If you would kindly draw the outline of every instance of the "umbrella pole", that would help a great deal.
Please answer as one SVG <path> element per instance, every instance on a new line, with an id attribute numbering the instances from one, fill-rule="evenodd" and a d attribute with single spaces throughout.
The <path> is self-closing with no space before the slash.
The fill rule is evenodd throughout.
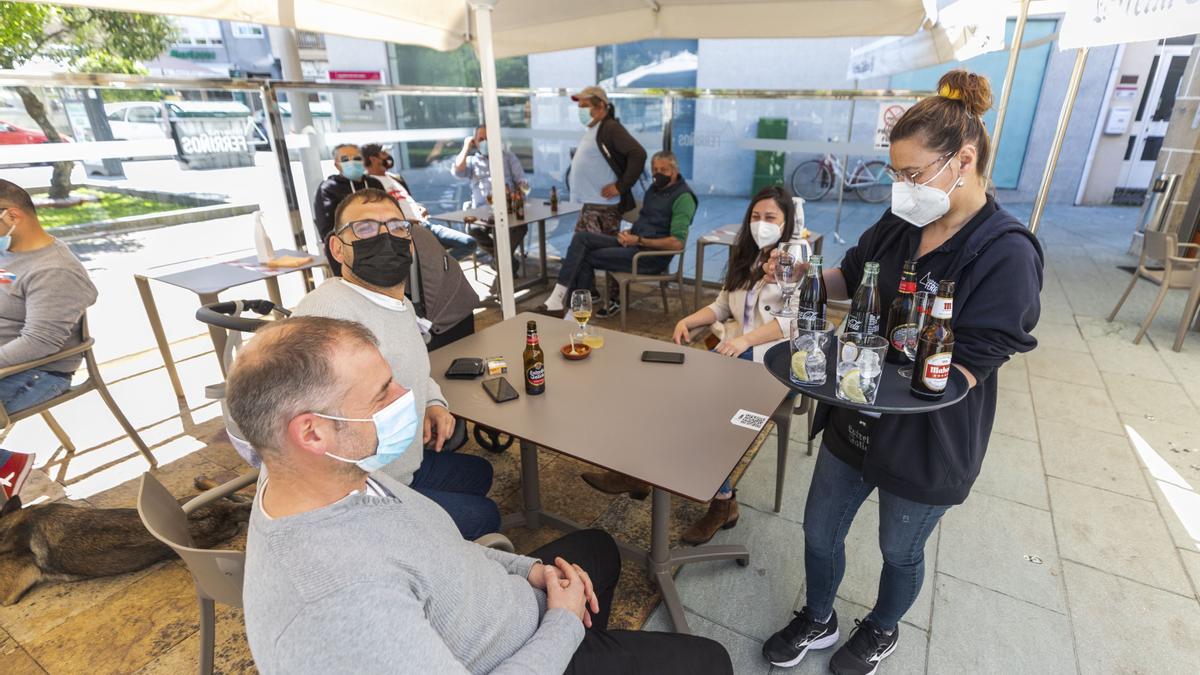
<path id="1" fill-rule="evenodd" d="M 1089 48 L 1084 47 L 1077 50 L 1075 62 L 1064 100 L 1057 127 L 1039 189 L 1034 204 L 1029 224 L 1030 232 L 1036 235 L 1044 209 L 1060 152 L 1084 71 Z"/>
<path id="2" fill-rule="evenodd" d="M 499 113 L 492 29 L 492 12 L 497 0 L 469 0 L 476 17 L 476 35 L 481 74 L 484 115 L 489 146 L 498 150 L 489 154 L 488 158 L 491 177 L 493 204 L 492 208 L 495 224 L 493 232 L 502 313 L 505 320 L 515 315 L 515 307 L 508 215 L 505 199 L 506 178 L 504 172 L 504 158 Z"/>
<path id="3" fill-rule="evenodd" d="M 995 164 L 1007 108 L 1007 104 L 1013 87 L 1015 72 L 1023 39 L 1023 35 L 1026 24 L 1031 0 L 1022 0 L 1021 7 L 1015 26 L 1005 75 L 992 136 L 992 146 L 983 175 L 990 178 Z"/>

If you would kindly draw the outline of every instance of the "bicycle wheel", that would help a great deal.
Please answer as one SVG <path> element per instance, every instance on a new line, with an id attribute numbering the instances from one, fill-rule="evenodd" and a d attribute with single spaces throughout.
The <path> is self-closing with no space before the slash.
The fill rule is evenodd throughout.
<path id="1" fill-rule="evenodd" d="M 877 160 L 867 162 L 859 166 L 852 179 L 851 186 L 863 201 L 869 203 L 880 203 L 890 199 L 892 180 L 885 170 L 886 164 Z"/>
<path id="2" fill-rule="evenodd" d="M 793 171 L 790 181 L 793 194 L 801 197 L 808 201 L 820 200 L 830 191 L 833 185 L 833 175 L 822 160 L 813 159 L 802 163 Z"/>

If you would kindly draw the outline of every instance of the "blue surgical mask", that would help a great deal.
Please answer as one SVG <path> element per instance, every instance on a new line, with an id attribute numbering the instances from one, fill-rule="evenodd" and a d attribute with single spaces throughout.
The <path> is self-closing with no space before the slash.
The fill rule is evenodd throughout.
<path id="1" fill-rule="evenodd" d="M 481 140 L 478 144 L 478 150 L 480 155 L 487 156 L 488 154 L 488 144 L 487 140 Z"/>
<path id="2" fill-rule="evenodd" d="M 578 109 L 580 122 L 586 126 L 591 124 L 592 120 L 591 109 L 586 107 L 582 107 Z"/>
<path id="3" fill-rule="evenodd" d="M 341 164 L 341 173 L 348 179 L 352 181 L 360 180 L 365 174 L 365 168 L 362 160 L 350 160 Z"/>
<path id="4" fill-rule="evenodd" d="M 368 418 L 348 418 L 316 413 L 312 414 L 328 419 L 349 422 L 372 422 L 376 425 L 377 445 L 374 454 L 356 460 L 337 456 L 327 452 L 327 456 L 336 460 L 354 464 L 367 473 L 376 471 L 396 460 L 406 451 L 416 437 L 420 422 L 416 410 L 414 393 L 409 391 Z"/>

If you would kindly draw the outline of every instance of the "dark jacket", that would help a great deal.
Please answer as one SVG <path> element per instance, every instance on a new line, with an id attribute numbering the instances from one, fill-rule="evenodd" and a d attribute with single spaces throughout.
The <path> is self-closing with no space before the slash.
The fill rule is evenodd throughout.
<path id="1" fill-rule="evenodd" d="M 978 384 L 958 403 L 927 414 L 907 415 L 884 415 L 876 421 L 863 462 L 864 479 L 886 491 L 922 504 L 955 505 L 965 500 L 980 471 L 992 429 L 997 399 L 997 370 L 1015 353 L 1032 351 L 1038 342 L 1031 334 L 1039 318 L 1044 256 L 1037 239 L 1013 216 L 1001 208 L 979 225 L 958 250 L 942 278 L 956 281 L 952 325 L 956 337 L 952 361 L 970 370 Z M 878 252 L 906 245 L 909 226 L 888 215 L 865 233 L 859 243 L 865 260 L 873 260 Z M 829 420 L 829 406 L 820 405 L 814 421 L 813 436 L 822 431 Z"/>
<path id="2" fill-rule="evenodd" d="M 698 205 L 698 199 L 683 177 L 679 176 L 677 183 L 660 190 L 652 186 L 646 191 L 638 217 L 631 230 L 633 234 L 642 236 L 648 239 L 654 239 L 670 236 L 674 202 L 683 195 L 691 195 Z"/>
<path id="3" fill-rule="evenodd" d="M 601 152 L 616 176 L 616 186 L 620 193 L 619 209 L 623 213 L 637 207 L 632 193 L 632 189 L 640 177 L 644 169 L 647 157 L 645 149 L 625 128 L 618 120 L 610 107 L 608 115 L 601 121 L 597 134 L 597 143 Z"/>
<path id="4" fill-rule="evenodd" d="M 361 180 L 353 183 L 339 173 L 330 176 L 323 181 L 318 188 L 314 197 L 313 208 L 314 223 L 322 242 L 326 239 L 333 228 L 336 208 L 346 196 L 356 191 L 368 188 L 384 189 L 381 182 L 370 176 L 366 176 Z"/>
<path id="5" fill-rule="evenodd" d="M 413 244 L 414 261 L 405 293 L 412 299 L 418 315 L 427 319 L 432 323 L 430 330 L 434 336 L 441 335 L 472 314 L 473 309 L 479 305 L 479 298 L 470 285 L 458 262 L 450 255 L 431 231 L 424 227 L 413 227 L 411 233 Z"/>

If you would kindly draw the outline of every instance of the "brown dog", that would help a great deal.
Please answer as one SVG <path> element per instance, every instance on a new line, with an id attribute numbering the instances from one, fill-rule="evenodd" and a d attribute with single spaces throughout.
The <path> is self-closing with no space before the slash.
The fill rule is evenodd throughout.
<path id="1" fill-rule="evenodd" d="M 32 587 L 43 581 L 73 581 L 133 572 L 174 555 L 173 551 L 149 534 L 134 508 L 104 509 L 87 508 L 55 503 L 23 509 L 18 497 L 6 501 L 0 511 L 0 605 L 14 604 Z M 189 515 L 189 530 L 197 548 L 209 548 L 238 534 L 240 524 L 249 521 L 250 504 L 222 500 L 200 508 Z"/>

